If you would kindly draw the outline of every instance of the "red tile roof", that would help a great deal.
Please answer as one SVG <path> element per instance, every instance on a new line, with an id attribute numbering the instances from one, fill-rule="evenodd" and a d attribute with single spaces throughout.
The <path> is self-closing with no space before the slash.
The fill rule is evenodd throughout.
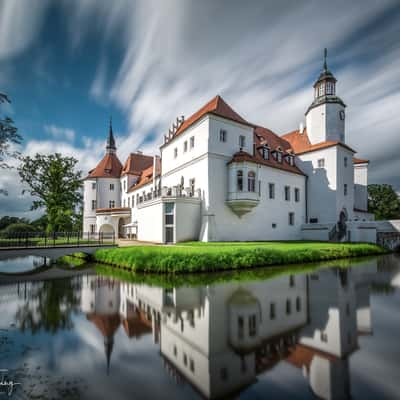
<path id="1" fill-rule="evenodd" d="M 95 324 L 104 337 L 112 337 L 119 327 L 120 323 L 120 317 L 118 313 L 109 315 L 107 314 L 102 314 L 90 313 L 87 315 L 87 319 Z"/>
<path id="2" fill-rule="evenodd" d="M 153 180 L 153 165 L 150 165 L 152 166 L 147 168 L 142 171 L 138 180 L 134 185 L 129 188 L 128 192 L 132 192 L 143 186 L 152 182 Z M 156 176 L 159 176 L 161 173 L 161 159 L 157 157 L 156 166 Z"/>
<path id="3" fill-rule="evenodd" d="M 361 159 L 359 158 L 353 157 L 353 164 L 363 164 L 367 163 L 368 165 L 369 161 L 370 160 L 365 159 Z"/>
<path id="4" fill-rule="evenodd" d="M 177 130 L 174 137 L 175 137 L 181 134 L 188 128 L 207 114 L 211 114 L 215 115 L 249 126 L 253 126 L 232 109 L 219 95 L 217 95 L 182 123 L 180 127 Z M 172 138 L 170 141 L 174 139 Z"/>
<path id="5" fill-rule="evenodd" d="M 351 148 L 345 144 L 339 141 L 326 141 L 315 144 L 311 144 L 307 132 L 306 127 L 302 133 L 298 130 L 293 131 L 289 133 L 283 135 L 280 137 L 288 142 L 294 151 L 297 155 L 306 153 L 327 148 L 339 145 L 355 153 L 355 151 Z"/>
<path id="6" fill-rule="evenodd" d="M 119 178 L 121 174 L 122 169 L 122 165 L 115 153 L 107 153 L 95 168 L 89 172 L 88 176 L 84 179 L 93 178 Z"/>
<path id="7" fill-rule="evenodd" d="M 135 175 L 140 175 L 143 170 L 153 165 L 153 157 L 139 153 L 131 153 L 128 157 L 126 161 L 122 170 L 122 175 L 130 174 Z"/>
<path id="8" fill-rule="evenodd" d="M 302 175 L 305 174 L 295 165 L 290 165 L 285 156 L 293 154 L 293 150 L 288 142 L 274 133 L 272 131 L 262 127 L 255 127 L 254 134 L 255 152 L 254 156 L 246 152 L 242 151 L 237 152 L 229 162 L 229 163 L 246 161 L 268 166 L 274 168 Z M 270 155 L 268 160 L 265 160 L 262 155 L 262 147 L 267 144 L 270 149 Z M 282 162 L 278 162 L 273 156 L 271 152 L 275 151 L 279 148 L 282 152 Z"/>

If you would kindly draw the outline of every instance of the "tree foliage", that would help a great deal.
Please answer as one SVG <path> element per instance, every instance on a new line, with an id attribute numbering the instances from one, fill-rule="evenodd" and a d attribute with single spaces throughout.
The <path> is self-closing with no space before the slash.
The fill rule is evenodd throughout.
<path id="1" fill-rule="evenodd" d="M 400 201 L 399 197 L 396 193 L 391 185 L 385 184 L 372 184 L 368 186 L 368 211 L 375 214 L 375 220 L 383 220 L 396 219 L 400 218 Z"/>
<path id="2" fill-rule="evenodd" d="M 48 222 L 47 230 L 53 232 L 71 230 L 75 213 L 75 209 L 79 206 L 82 200 L 82 195 L 81 191 L 82 183 L 81 178 L 82 172 L 74 170 L 78 161 L 72 157 L 65 157 L 58 153 L 48 155 L 37 154 L 33 157 L 27 156 L 21 159 L 21 164 L 18 171 L 22 181 L 30 188 L 27 190 L 35 199 L 32 204 L 31 209 L 45 208 Z"/>
<path id="3" fill-rule="evenodd" d="M 12 157 L 17 157 L 19 153 L 11 149 L 11 144 L 21 144 L 22 138 L 18 133 L 13 121 L 10 117 L 6 116 L 0 115 L 0 169 L 10 168 L 10 165 L 6 162 L 7 158 Z M 10 103 L 10 100 L 6 94 L 0 93 L 0 105 L 3 103 Z M 3 189 L 0 189 L 0 193 L 7 194 L 7 191 Z"/>
<path id="4" fill-rule="evenodd" d="M 14 223 L 9 225 L 1 232 L 7 237 L 12 237 L 17 234 L 27 233 L 31 233 L 35 232 L 35 228 L 31 225 L 26 223 Z"/>
<path id="5" fill-rule="evenodd" d="M 14 224 L 22 223 L 25 224 L 29 224 L 29 220 L 25 218 L 16 217 L 12 216 L 4 216 L 0 218 L 0 231 L 8 227 L 9 225 Z"/>

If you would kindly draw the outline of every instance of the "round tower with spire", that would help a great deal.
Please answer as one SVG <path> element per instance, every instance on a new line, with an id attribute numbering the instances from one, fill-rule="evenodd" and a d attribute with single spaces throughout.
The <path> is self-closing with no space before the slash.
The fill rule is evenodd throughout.
<path id="1" fill-rule="evenodd" d="M 98 221 L 97 214 L 97 210 L 102 209 L 116 208 L 121 206 L 120 189 L 120 178 L 122 170 L 122 165 L 116 154 L 116 145 L 112 125 L 112 121 L 110 117 L 109 129 L 106 142 L 105 155 L 95 168 L 90 171 L 84 182 L 84 198 L 83 221 L 83 231 L 94 233 L 98 232 L 111 233 L 118 233 L 118 226 L 113 223 L 116 221 L 109 221 L 106 225 L 105 221 Z"/>
<path id="2" fill-rule="evenodd" d="M 327 141 L 336 141 L 345 142 L 345 109 L 346 105 L 336 93 L 336 84 L 337 80 L 327 66 L 327 50 L 325 47 L 324 52 L 324 59 L 323 68 L 317 80 L 314 84 L 314 100 L 308 108 L 306 112 L 306 121 L 307 131 L 311 144 L 321 143 Z"/>

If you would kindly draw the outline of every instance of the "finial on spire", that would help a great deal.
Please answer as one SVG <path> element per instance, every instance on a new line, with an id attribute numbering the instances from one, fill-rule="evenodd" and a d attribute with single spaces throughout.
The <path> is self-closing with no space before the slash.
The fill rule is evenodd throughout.
<path id="1" fill-rule="evenodd" d="M 327 48 L 324 48 L 324 69 L 326 72 L 327 68 Z"/>

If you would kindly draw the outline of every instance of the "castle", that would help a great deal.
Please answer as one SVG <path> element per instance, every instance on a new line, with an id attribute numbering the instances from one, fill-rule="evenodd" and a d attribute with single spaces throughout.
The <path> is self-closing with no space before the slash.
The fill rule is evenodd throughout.
<path id="1" fill-rule="evenodd" d="M 137 152 L 131 153 L 123 166 L 118 158 L 111 123 L 104 157 L 84 180 L 84 232 L 111 234 L 159 243 L 171 243 L 190 240 L 213 241 L 294 240 L 302 239 L 376 241 L 376 228 L 360 229 L 362 222 L 373 220 L 373 216 L 367 212 L 367 192 L 368 160 L 356 158 L 354 149 L 346 144 L 345 125 L 345 104 L 336 92 L 336 79 L 328 68 L 325 54 L 323 69 L 314 85 L 314 99 L 305 112 L 306 124 L 295 131 L 279 136 L 267 128 L 253 124 L 242 117 L 218 95 L 187 119 L 180 117 L 164 137 L 164 141 L 160 148 L 160 155 L 150 156 Z"/>

